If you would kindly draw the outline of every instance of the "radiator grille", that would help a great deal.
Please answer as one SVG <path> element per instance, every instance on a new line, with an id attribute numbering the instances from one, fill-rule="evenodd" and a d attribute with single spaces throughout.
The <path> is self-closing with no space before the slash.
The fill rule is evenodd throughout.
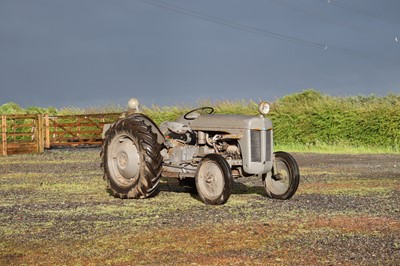
<path id="1" fill-rule="evenodd" d="M 261 131 L 257 130 L 252 130 L 250 131 L 251 143 L 251 162 L 261 162 Z"/>
<path id="2" fill-rule="evenodd" d="M 272 159 L 272 130 L 267 130 L 266 133 L 266 161 L 271 161 Z"/>

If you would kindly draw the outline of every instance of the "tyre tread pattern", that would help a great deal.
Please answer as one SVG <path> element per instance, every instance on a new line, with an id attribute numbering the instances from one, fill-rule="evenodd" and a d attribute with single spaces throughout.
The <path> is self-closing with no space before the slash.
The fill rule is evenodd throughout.
<path id="1" fill-rule="evenodd" d="M 157 142 L 157 134 L 152 131 L 152 126 L 145 123 L 145 119 L 141 119 L 142 115 L 138 115 L 130 116 L 114 123 L 106 133 L 105 137 L 102 144 L 101 158 L 103 171 L 104 173 L 103 178 L 107 183 L 107 187 L 111 194 L 119 198 L 146 198 L 154 196 L 158 193 L 158 189 L 159 179 L 161 174 L 163 158 L 160 152 L 163 145 Z M 127 189 L 120 187 L 113 182 L 113 178 L 111 177 L 107 168 L 107 150 L 108 146 L 114 137 L 120 132 L 124 132 L 137 140 L 141 167 L 139 177 L 135 183 Z"/>

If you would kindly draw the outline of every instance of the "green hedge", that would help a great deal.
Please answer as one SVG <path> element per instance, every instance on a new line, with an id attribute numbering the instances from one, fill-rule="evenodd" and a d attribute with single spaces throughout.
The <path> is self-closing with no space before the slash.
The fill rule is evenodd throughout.
<path id="1" fill-rule="evenodd" d="M 389 147 L 395 150 L 400 150 L 400 95 L 391 94 L 383 97 L 374 96 L 336 97 L 326 95 L 314 90 L 306 90 L 306 91 L 286 96 L 272 103 L 269 116 L 274 124 L 275 143 L 282 145 L 338 145 L 368 147 Z M 208 102 L 201 102 L 199 106 L 211 105 L 216 109 L 216 113 L 257 115 L 257 103 L 253 101 L 225 101 L 216 103 Z M 174 120 L 193 107 L 164 107 L 154 106 L 150 108 L 144 108 L 145 112 L 158 123 L 167 120 Z"/>
<path id="2" fill-rule="evenodd" d="M 274 125 L 276 141 L 281 144 L 291 144 L 295 143 L 300 144 L 315 145 L 320 144 L 362 146 L 391 147 L 395 149 L 399 149 L 400 133 L 400 95 L 391 94 L 385 97 L 369 96 L 345 97 L 334 97 L 325 95 L 313 90 L 308 90 L 301 93 L 287 96 L 280 99 L 273 104 L 271 115 Z"/>
<path id="3" fill-rule="evenodd" d="M 323 94 L 314 90 L 307 90 L 300 93 L 293 94 L 283 97 L 272 103 L 269 116 L 274 124 L 274 134 L 276 144 L 285 145 L 301 145 L 314 146 L 323 145 L 341 145 L 357 147 L 387 147 L 399 151 L 400 147 L 400 94 L 391 94 L 381 97 L 375 96 L 335 97 Z M 158 125 L 163 121 L 172 121 L 191 109 L 200 106 L 213 106 L 216 113 L 227 114 L 238 114 L 257 115 L 257 103 L 253 101 L 226 101 L 214 102 L 206 101 L 200 102 L 195 106 L 159 106 L 143 107 L 143 112 L 152 118 Z M 0 114 L 23 113 L 43 113 L 47 112 L 53 114 L 76 114 L 85 113 L 86 109 L 72 108 L 63 109 L 31 107 L 27 109 L 23 109 L 14 103 L 8 103 L 0 106 Z M 120 110 L 122 112 L 123 108 L 113 105 L 104 107 L 90 107 L 89 113 L 100 113 L 110 111 L 115 112 Z"/>

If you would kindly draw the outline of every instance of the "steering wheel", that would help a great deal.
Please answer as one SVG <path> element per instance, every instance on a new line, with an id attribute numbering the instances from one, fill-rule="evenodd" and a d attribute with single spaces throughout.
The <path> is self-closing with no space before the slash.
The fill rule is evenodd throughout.
<path id="1" fill-rule="evenodd" d="M 194 109 L 190 111 L 184 115 L 184 119 L 189 120 L 193 120 L 196 118 L 194 117 L 190 117 L 191 114 L 197 112 L 197 111 L 201 111 L 206 114 L 212 114 L 214 112 L 214 108 L 210 107 L 202 107 L 200 108 Z"/>

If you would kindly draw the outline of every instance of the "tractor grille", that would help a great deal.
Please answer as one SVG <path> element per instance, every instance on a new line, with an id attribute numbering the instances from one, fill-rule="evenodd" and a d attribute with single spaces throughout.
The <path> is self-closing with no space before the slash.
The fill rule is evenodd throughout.
<path id="1" fill-rule="evenodd" d="M 272 153 L 272 130 L 267 130 L 266 133 L 266 161 L 271 161 Z"/>
<path id="2" fill-rule="evenodd" d="M 250 131 L 251 143 L 251 162 L 261 162 L 261 132 L 263 131 L 256 130 L 252 130 Z"/>
<path id="3" fill-rule="evenodd" d="M 256 130 L 252 130 L 250 131 L 251 151 L 251 162 L 261 162 L 263 157 L 265 157 L 265 161 L 271 161 L 272 157 L 272 137 L 273 131 L 271 130 L 264 131 Z M 260 143 L 263 141 L 262 134 L 265 134 L 265 139 L 266 143 L 264 144 Z M 262 155 L 262 147 L 265 147 L 265 155 Z"/>

